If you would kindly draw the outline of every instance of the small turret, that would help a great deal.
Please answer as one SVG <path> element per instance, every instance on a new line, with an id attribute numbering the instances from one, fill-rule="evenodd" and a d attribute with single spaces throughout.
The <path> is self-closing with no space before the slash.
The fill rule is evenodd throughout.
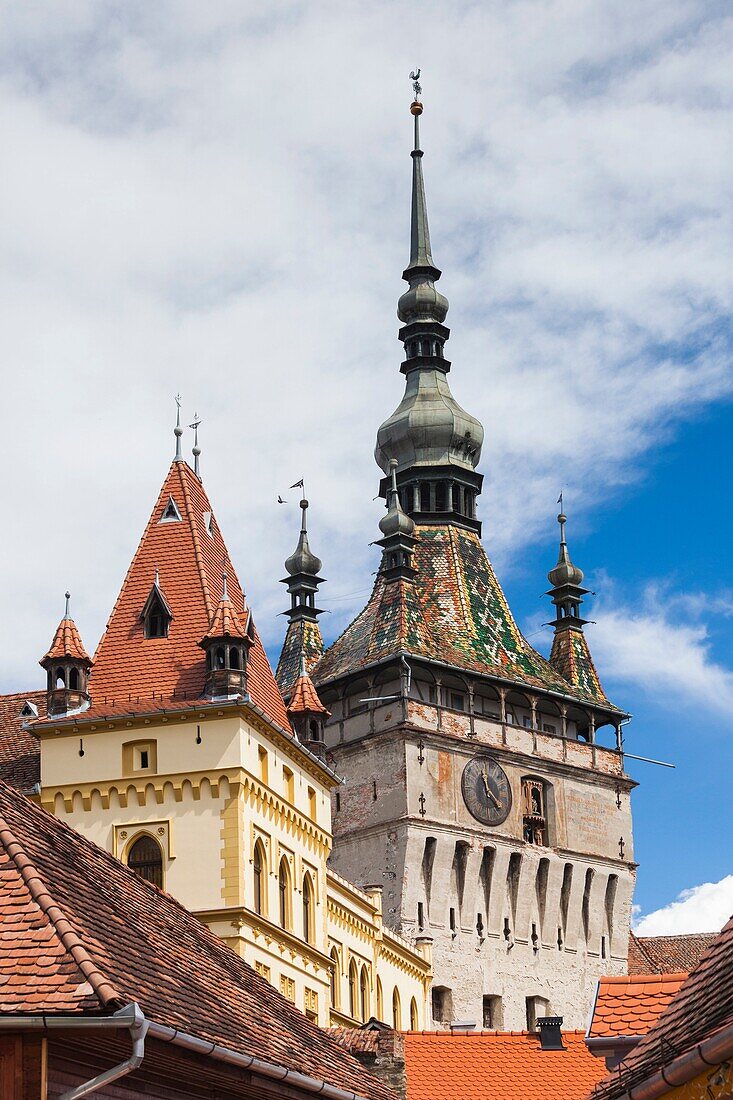
<path id="1" fill-rule="evenodd" d="M 582 604 L 582 597 L 590 591 L 582 586 L 584 575 L 582 570 L 575 566 L 570 559 L 565 534 L 566 515 L 562 512 L 557 517 L 560 528 L 560 544 L 557 564 L 548 574 L 548 579 L 553 587 L 548 593 L 551 597 L 557 611 L 556 619 L 549 625 L 553 625 L 556 631 L 566 629 L 581 629 L 587 621 L 580 617 L 580 608 Z"/>
<path id="2" fill-rule="evenodd" d="M 377 545 L 383 546 L 384 550 L 380 572 L 388 580 L 402 579 L 410 580 L 414 578 L 416 571 L 412 563 L 412 557 L 416 540 L 415 533 L 415 522 L 402 510 L 396 480 L 398 463 L 396 459 L 390 459 L 389 466 L 391 481 L 391 487 L 388 494 L 388 512 L 381 518 L 379 526 L 384 538 L 377 541 Z"/>
<path id="3" fill-rule="evenodd" d="M 325 582 L 319 574 L 322 567 L 321 559 L 311 551 L 308 538 L 307 515 L 309 505 L 301 480 L 293 488 L 300 487 L 304 493 L 299 503 L 301 511 L 301 526 L 296 550 L 286 559 L 285 566 L 288 575 L 281 583 L 286 584 L 290 598 L 290 607 L 283 613 L 289 621 L 275 677 L 286 700 L 293 691 L 297 677 L 300 657 L 305 653 L 307 669 L 311 669 L 323 653 L 323 642 L 317 618 L 324 612 L 315 605 L 319 585 Z"/>
<path id="4" fill-rule="evenodd" d="M 85 649 L 78 630 L 70 614 L 70 592 L 65 593 L 66 602 L 65 613 L 55 633 L 51 646 L 39 663 L 47 671 L 47 711 L 50 716 L 63 716 L 86 709 L 90 703 L 88 688 L 89 674 L 93 663 Z"/>
<path id="5" fill-rule="evenodd" d="M 312 752 L 322 758 L 325 756 L 324 730 L 326 721 L 330 717 L 330 713 L 320 700 L 315 687 L 307 671 L 305 654 L 301 652 L 298 678 L 295 682 L 288 709 L 288 715 L 299 740 Z"/>
<path id="6" fill-rule="evenodd" d="M 222 577 L 222 596 L 214 613 L 209 630 L 199 644 L 206 652 L 207 675 L 203 696 L 217 699 L 241 696 L 247 694 L 247 658 L 254 636 L 251 613 L 247 613 L 247 621 L 243 624 L 228 595 L 226 572 Z"/>

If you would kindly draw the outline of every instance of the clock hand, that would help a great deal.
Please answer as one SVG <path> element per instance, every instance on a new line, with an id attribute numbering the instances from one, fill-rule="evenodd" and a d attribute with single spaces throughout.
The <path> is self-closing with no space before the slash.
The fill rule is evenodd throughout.
<path id="1" fill-rule="evenodd" d="M 485 769 L 481 774 L 486 792 L 493 802 L 497 809 L 501 809 L 500 803 L 496 797 L 493 793 L 488 782 L 488 778 Z"/>

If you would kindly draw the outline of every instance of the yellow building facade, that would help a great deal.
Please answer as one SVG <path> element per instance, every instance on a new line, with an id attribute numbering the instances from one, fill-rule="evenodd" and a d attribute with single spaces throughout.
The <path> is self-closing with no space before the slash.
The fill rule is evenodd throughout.
<path id="1" fill-rule="evenodd" d="M 404 1029 L 425 1027 L 431 972 L 430 940 L 411 945 L 382 926 L 381 889 L 360 890 L 328 869 L 332 846 L 331 791 L 340 782 L 321 753 L 313 752 L 297 737 L 254 631 L 234 609 L 234 601 L 245 603 L 232 573 L 223 579 L 221 601 L 211 596 L 200 625 L 187 623 L 191 592 L 213 590 L 211 571 L 194 587 L 207 562 L 196 550 L 196 530 L 212 527 L 210 507 L 196 478 L 197 496 L 177 490 L 178 478 L 185 489 L 195 476 L 187 466 L 170 473 L 93 662 L 87 657 L 68 611 L 43 662 L 49 673 L 49 715 L 31 724 L 40 744 L 41 785 L 38 797 L 45 808 L 170 893 L 318 1024 L 358 1024 L 373 1016 Z M 189 524 L 193 561 L 190 580 L 185 575 L 188 545 L 168 523 Z M 137 582 L 147 552 L 157 560 L 152 588 Z M 187 666 L 202 680 L 193 692 L 182 686 Z M 233 639 L 244 656 L 241 669 L 231 657 Z M 170 668 L 175 674 L 174 688 L 164 682 Z M 174 560 L 165 559 L 173 544 Z M 126 600 L 132 611 L 124 620 Z"/>

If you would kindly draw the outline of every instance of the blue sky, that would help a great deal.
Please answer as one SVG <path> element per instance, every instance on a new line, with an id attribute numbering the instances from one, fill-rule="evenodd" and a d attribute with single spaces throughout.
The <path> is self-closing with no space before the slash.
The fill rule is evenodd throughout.
<path id="1" fill-rule="evenodd" d="M 0 642 L 0 688 L 10 690 L 39 685 L 38 661 L 58 620 L 67 586 L 88 649 L 96 644 L 172 455 L 172 395 L 182 392 L 186 422 L 201 414 L 204 479 L 267 645 L 276 646 L 282 629 L 282 562 L 293 547 L 297 516 L 274 499 L 301 475 L 307 480 L 316 549 L 324 559 L 332 633 L 357 611 L 370 587 L 379 512 L 373 435 L 403 392 L 395 310 L 407 257 L 410 161 L 409 70 L 422 65 L 425 103 L 422 131 L 434 258 L 445 274 L 454 396 L 485 424 L 483 519 L 487 546 L 524 630 L 532 634 L 548 616 L 537 603 L 555 553 L 557 493 L 565 489 L 572 551 L 597 591 L 589 637 L 608 691 L 634 714 L 631 750 L 677 762 L 675 773 L 634 764 L 637 852 L 643 863 L 637 900 L 644 914 L 668 905 L 683 890 L 695 890 L 681 919 L 716 923 L 709 905 L 733 906 L 716 795 L 733 714 L 729 485 L 733 126 L 733 15 L 728 4 L 704 0 L 644 0 L 629 20 L 627 0 L 354 1 L 274 0 L 266 9 L 248 0 L 128 0 L 58 0 L 50 5 L 5 5 L 0 12 L 0 138 L 7 153 L 0 182 L 0 357 L 3 373 L 6 537 L 0 543 L 6 622 L 20 625 Z"/>

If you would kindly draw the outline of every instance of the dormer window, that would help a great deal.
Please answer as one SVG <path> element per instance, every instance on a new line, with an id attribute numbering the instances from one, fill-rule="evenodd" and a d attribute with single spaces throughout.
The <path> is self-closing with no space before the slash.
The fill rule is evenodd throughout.
<path id="1" fill-rule="evenodd" d="M 205 511 L 202 516 L 205 530 L 208 535 L 212 538 L 214 537 L 213 516 L 212 511 Z"/>
<path id="2" fill-rule="evenodd" d="M 172 495 L 169 497 L 160 519 L 159 523 L 181 522 L 182 518 L 177 505 Z"/>
<path id="3" fill-rule="evenodd" d="M 145 637 L 149 639 L 164 638 L 168 636 L 169 627 L 173 616 L 169 606 L 156 580 L 153 586 L 140 616 L 144 624 Z"/>
<path id="4" fill-rule="evenodd" d="M 29 701 L 26 700 L 23 705 L 19 713 L 19 717 L 24 718 L 38 718 L 38 710 L 36 706 Z"/>

